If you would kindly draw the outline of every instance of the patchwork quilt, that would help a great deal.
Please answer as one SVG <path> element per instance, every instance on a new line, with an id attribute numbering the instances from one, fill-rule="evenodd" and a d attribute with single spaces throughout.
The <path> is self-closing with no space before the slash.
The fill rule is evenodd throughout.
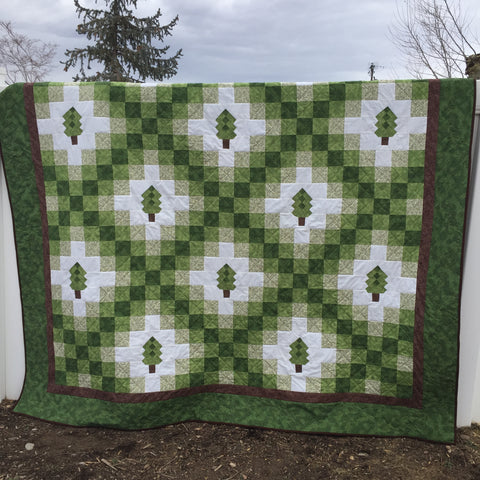
<path id="1" fill-rule="evenodd" d="M 387 82 L 204 84 L 44 83 L 12 85 L 0 94 L 0 142 L 14 222 L 23 310 L 27 368 L 24 389 L 15 411 L 64 424 L 140 429 L 193 419 L 307 432 L 411 436 L 449 443 L 454 438 L 458 349 L 459 297 L 474 99 L 473 80 L 420 80 Z"/>

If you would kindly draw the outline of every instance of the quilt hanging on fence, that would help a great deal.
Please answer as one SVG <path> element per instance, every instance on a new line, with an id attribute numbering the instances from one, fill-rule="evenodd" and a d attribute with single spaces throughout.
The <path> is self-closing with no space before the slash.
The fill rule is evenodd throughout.
<path id="1" fill-rule="evenodd" d="M 15 84 L 0 94 L 0 140 L 14 219 L 26 343 L 26 382 L 15 411 L 62 423 L 143 429 L 192 419 L 311 432 L 412 436 L 447 442 L 454 439 L 460 280 L 475 84 L 468 80 L 292 84 L 197 84 L 173 85 L 86 83 Z"/>

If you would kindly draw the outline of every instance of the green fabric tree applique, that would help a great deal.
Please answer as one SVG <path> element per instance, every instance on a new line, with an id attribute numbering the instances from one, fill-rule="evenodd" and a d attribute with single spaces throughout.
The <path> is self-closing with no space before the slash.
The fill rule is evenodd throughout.
<path id="1" fill-rule="evenodd" d="M 217 123 L 216 130 L 217 128 L 217 137 L 223 141 L 223 149 L 230 149 L 230 140 L 236 137 L 235 131 L 236 127 L 235 127 L 234 123 L 236 119 L 232 114 L 225 109 L 216 119 Z"/>
<path id="2" fill-rule="evenodd" d="M 298 219 L 298 226 L 305 226 L 305 218 L 311 215 L 311 211 L 312 203 L 311 205 L 312 197 L 302 188 L 293 198 L 294 201 L 293 206 L 293 213 Z"/>
<path id="3" fill-rule="evenodd" d="M 151 185 L 142 195 L 143 199 L 141 203 L 142 203 L 143 207 L 143 211 L 148 214 L 149 222 L 155 222 L 155 214 L 159 213 L 161 210 L 160 206 L 161 202 L 160 203 L 161 194 Z"/>
<path id="4" fill-rule="evenodd" d="M 375 132 L 378 137 L 381 137 L 381 145 L 388 145 L 389 141 L 389 137 L 393 137 L 396 133 L 396 128 L 397 126 L 396 121 L 397 117 L 388 106 L 376 116 L 377 120 L 376 125 L 377 129 Z"/>
<path id="5" fill-rule="evenodd" d="M 81 296 L 81 290 L 86 289 L 86 272 L 81 266 L 78 262 L 73 265 L 69 271 L 71 275 L 70 274 L 70 279 L 71 283 L 70 286 L 75 292 L 75 298 L 80 300 Z"/>
<path id="6" fill-rule="evenodd" d="M 161 359 L 161 353 L 162 355 L 161 349 L 162 345 L 152 336 L 143 346 L 144 351 L 143 354 L 143 363 L 149 366 L 149 373 L 155 373 L 156 369 L 156 365 L 160 364 L 162 360 Z"/>
<path id="7" fill-rule="evenodd" d="M 377 266 L 367 274 L 367 286 L 366 291 L 372 294 L 372 302 L 378 302 L 380 294 L 385 292 L 386 290 L 387 281 L 386 280 L 388 277 L 379 266 Z"/>
<path id="8" fill-rule="evenodd" d="M 63 124 L 65 127 L 65 134 L 71 138 L 72 145 L 78 145 L 78 137 L 83 131 L 81 128 L 81 121 L 80 123 L 81 115 L 74 109 L 76 108 L 72 107 L 63 115 L 64 120 Z"/>
<path id="9" fill-rule="evenodd" d="M 290 345 L 290 362 L 295 365 L 295 373 L 302 373 L 302 366 L 308 364 L 308 348 L 304 341 L 300 338 L 299 338 Z"/>
<path id="10" fill-rule="evenodd" d="M 217 272 L 218 276 L 217 280 L 219 289 L 223 290 L 223 294 L 224 298 L 230 298 L 230 292 L 236 288 L 234 284 L 235 280 L 235 276 L 236 272 L 227 264 L 226 264 Z"/>

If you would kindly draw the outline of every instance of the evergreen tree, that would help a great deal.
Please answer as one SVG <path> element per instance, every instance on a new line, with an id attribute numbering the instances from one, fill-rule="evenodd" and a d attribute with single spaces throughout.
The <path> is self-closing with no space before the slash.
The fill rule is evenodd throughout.
<path id="1" fill-rule="evenodd" d="M 367 286 L 366 291 L 372 294 L 372 302 L 379 302 L 379 295 L 385 292 L 387 283 L 386 279 L 388 278 L 387 276 L 379 266 L 377 266 L 367 274 Z"/>
<path id="2" fill-rule="evenodd" d="M 230 140 L 236 137 L 235 131 L 236 127 L 235 127 L 234 123 L 236 119 L 232 114 L 225 109 L 216 119 L 217 123 L 216 130 L 217 128 L 217 138 L 224 140 L 222 145 L 224 149 L 230 149 Z"/>
<path id="3" fill-rule="evenodd" d="M 155 222 L 155 214 L 161 212 L 160 204 L 160 200 L 161 194 L 151 185 L 142 195 L 143 198 L 142 203 L 143 207 L 143 211 L 148 214 L 149 222 Z"/>
<path id="4" fill-rule="evenodd" d="M 397 126 L 396 121 L 397 117 L 389 107 L 387 107 L 379 113 L 376 117 L 378 122 L 375 124 L 377 128 L 376 135 L 382 138 L 381 145 L 388 145 L 389 141 L 389 137 L 395 136 Z"/>
<path id="5" fill-rule="evenodd" d="M 224 299 L 230 297 L 230 291 L 236 288 L 234 284 L 235 280 L 235 271 L 227 264 L 226 264 L 217 272 L 218 276 L 217 280 L 219 289 L 223 290 Z"/>
<path id="6" fill-rule="evenodd" d="M 156 368 L 155 365 L 160 364 L 162 360 L 161 359 L 161 349 L 162 345 L 152 336 L 143 346 L 144 351 L 143 354 L 143 363 L 149 366 L 149 373 L 155 373 Z"/>
<path id="7" fill-rule="evenodd" d="M 64 120 L 63 124 L 65 127 L 65 132 L 64 130 L 65 135 L 71 137 L 71 141 L 72 145 L 78 145 L 78 135 L 82 134 L 81 123 L 81 116 L 73 106 L 63 115 Z"/>
<path id="8" fill-rule="evenodd" d="M 311 216 L 311 207 L 312 207 L 311 203 L 312 197 L 302 188 L 293 198 L 294 201 L 293 206 L 293 215 L 298 216 L 298 226 L 305 226 L 305 217 Z"/>
<path id="9" fill-rule="evenodd" d="M 295 365 L 295 369 L 296 373 L 302 373 L 302 366 L 308 364 L 308 351 L 307 353 L 308 348 L 304 341 L 299 337 L 297 340 L 290 345 L 290 362 Z"/>
<path id="10" fill-rule="evenodd" d="M 158 48 L 151 44 L 153 40 L 163 41 L 166 36 L 171 35 L 171 31 L 178 21 L 178 15 L 167 25 L 161 25 L 159 21 L 161 15 L 160 8 L 153 17 L 136 18 L 129 6 L 137 7 L 137 0 L 105 0 L 107 10 L 84 8 L 78 0 L 74 0 L 75 7 L 79 18 L 83 17 L 83 22 L 77 26 L 77 34 L 86 35 L 88 40 L 93 40 L 95 44 L 82 48 L 77 48 L 64 52 L 68 59 L 61 63 L 65 65 L 64 71 L 79 64 L 81 72 L 74 77 L 74 81 L 118 81 L 141 82 L 148 78 L 159 81 L 173 77 L 177 72 L 179 58 L 182 54 L 181 49 L 173 56 L 169 58 L 164 58 L 170 46 Z M 85 73 L 85 69 L 89 70 L 97 64 L 103 65 L 103 70 L 94 74 Z"/>
<path id="11" fill-rule="evenodd" d="M 78 262 L 73 265 L 69 271 L 71 275 L 70 278 L 71 282 L 70 286 L 75 292 L 75 298 L 80 299 L 81 297 L 81 290 L 86 289 L 86 272 L 81 266 Z"/>

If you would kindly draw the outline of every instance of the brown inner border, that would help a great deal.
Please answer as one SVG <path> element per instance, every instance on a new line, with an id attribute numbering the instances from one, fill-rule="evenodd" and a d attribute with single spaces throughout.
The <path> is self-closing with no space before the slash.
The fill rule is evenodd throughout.
<path id="1" fill-rule="evenodd" d="M 235 394 L 307 403 L 353 402 L 403 406 L 413 408 L 421 408 L 423 391 L 423 327 L 425 307 L 427 276 L 433 223 L 435 174 L 440 92 L 440 80 L 429 80 L 428 112 L 425 154 L 424 192 L 422 226 L 417 277 L 417 285 L 415 311 L 413 379 L 413 396 L 405 399 L 386 396 L 357 393 L 337 393 L 329 394 L 296 392 L 235 385 L 207 385 L 163 392 L 141 393 L 120 393 L 108 392 L 82 387 L 74 387 L 55 384 L 55 358 L 53 344 L 53 318 L 50 269 L 48 229 L 45 190 L 39 136 L 37 127 L 33 88 L 33 83 L 24 84 L 25 105 L 31 142 L 32 160 L 34 164 L 39 200 L 43 238 L 44 271 L 45 281 L 45 305 L 47 321 L 48 377 L 48 392 L 125 403 L 137 403 L 152 402 L 203 393 L 212 393 Z"/>

